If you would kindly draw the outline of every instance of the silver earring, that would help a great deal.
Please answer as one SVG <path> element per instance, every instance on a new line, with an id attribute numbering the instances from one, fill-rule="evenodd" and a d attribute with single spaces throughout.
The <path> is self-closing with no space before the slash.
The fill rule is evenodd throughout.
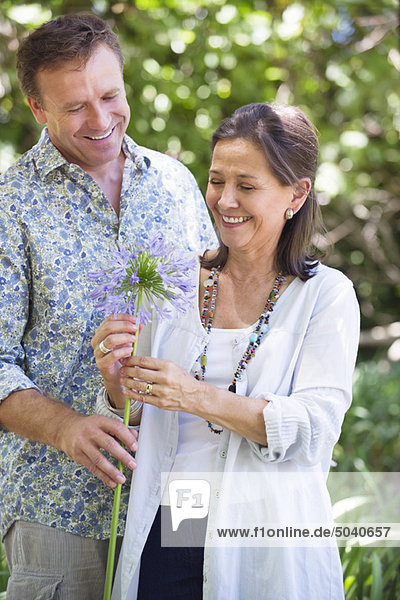
<path id="1" fill-rule="evenodd" d="M 292 219 L 294 215 L 294 212 L 292 208 L 288 208 L 285 213 L 285 219 L 288 220 Z"/>

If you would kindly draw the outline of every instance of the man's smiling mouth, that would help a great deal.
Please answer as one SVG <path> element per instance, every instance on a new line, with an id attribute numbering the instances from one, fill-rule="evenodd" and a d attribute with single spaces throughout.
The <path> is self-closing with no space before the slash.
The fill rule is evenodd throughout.
<path id="1" fill-rule="evenodd" d="M 99 136 L 83 136 L 86 138 L 92 140 L 101 140 L 105 139 L 111 135 L 114 129 L 114 127 L 111 129 L 103 135 Z"/>

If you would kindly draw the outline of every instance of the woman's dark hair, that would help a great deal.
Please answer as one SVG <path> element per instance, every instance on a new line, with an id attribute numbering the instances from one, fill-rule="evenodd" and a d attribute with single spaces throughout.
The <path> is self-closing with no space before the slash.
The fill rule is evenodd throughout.
<path id="1" fill-rule="evenodd" d="M 318 160 L 318 141 L 316 132 L 312 124 L 299 107 L 264 103 L 252 103 L 236 110 L 231 117 L 224 120 L 212 136 L 211 147 L 212 152 L 219 141 L 241 138 L 251 141 L 264 152 L 270 170 L 282 185 L 287 186 L 295 185 L 301 179 L 307 177 L 311 180 L 311 189 L 304 204 L 291 220 L 287 220 L 279 240 L 275 260 L 275 271 L 288 275 L 293 275 L 305 280 L 312 276 L 312 270 L 322 254 L 313 248 L 312 240 L 316 231 L 324 231 L 320 211 L 314 191 L 314 183 Z M 201 265 L 208 269 L 225 264 L 228 256 L 228 249 L 220 240 L 220 247 L 213 259 L 201 258 Z"/>
<path id="2" fill-rule="evenodd" d="M 36 78 L 37 73 L 42 70 L 51 70 L 57 68 L 64 62 L 80 59 L 83 67 L 100 44 L 107 46 L 114 52 L 123 70 L 123 58 L 117 35 L 112 30 L 109 24 L 94 14 L 70 14 L 58 17 L 42 25 L 27 36 L 21 43 L 17 53 L 17 72 L 21 89 L 24 95 L 32 98 L 42 106 L 42 101 Z"/>

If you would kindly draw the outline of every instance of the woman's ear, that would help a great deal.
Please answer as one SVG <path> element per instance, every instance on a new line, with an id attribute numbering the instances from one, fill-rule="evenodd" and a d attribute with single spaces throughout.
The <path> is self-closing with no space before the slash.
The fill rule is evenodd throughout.
<path id="1" fill-rule="evenodd" d="M 297 182 L 293 187 L 293 196 L 291 202 L 291 208 L 293 209 L 294 213 L 298 212 L 305 202 L 311 190 L 311 186 L 312 186 L 310 178 L 304 177 Z"/>

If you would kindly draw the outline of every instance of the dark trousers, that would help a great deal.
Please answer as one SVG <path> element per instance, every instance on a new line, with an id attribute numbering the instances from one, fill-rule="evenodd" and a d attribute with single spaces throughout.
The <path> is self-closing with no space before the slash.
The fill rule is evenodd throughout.
<path id="1" fill-rule="evenodd" d="M 151 529 L 142 554 L 139 582 L 138 600 L 202 600 L 204 547 L 161 547 L 161 506 L 158 511 Z M 163 520 L 168 517 L 169 507 L 163 513 Z M 186 523 L 182 522 L 179 529 Z"/>

